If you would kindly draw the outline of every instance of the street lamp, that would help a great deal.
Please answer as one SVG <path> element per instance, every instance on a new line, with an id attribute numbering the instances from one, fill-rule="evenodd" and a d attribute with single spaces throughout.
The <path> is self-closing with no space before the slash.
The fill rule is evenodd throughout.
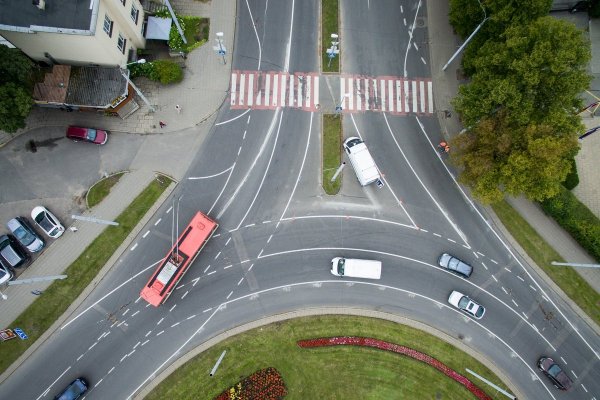
<path id="1" fill-rule="evenodd" d="M 142 64 L 146 63 L 146 60 L 142 58 L 136 61 L 126 64 L 123 68 L 119 68 L 119 70 L 124 78 L 126 79 L 128 87 L 130 85 L 142 99 L 150 109 L 152 112 L 156 112 L 155 108 L 152 106 L 148 100 L 143 94 L 133 83 L 129 78 L 129 71 L 128 69 L 126 74 L 123 70 L 123 69 L 130 65 L 135 64 Z"/>
<path id="2" fill-rule="evenodd" d="M 214 46 L 213 48 L 217 53 L 218 55 L 222 56 L 224 64 L 225 66 L 226 64 L 226 58 L 225 60 L 226 49 L 224 45 L 223 44 L 223 36 L 224 36 L 223 32 L 218 32 L 216 33 L 217 39 L 216 39 L 218 46 Z"/>
<path id="3" fill-rule="evenodd" d="M 332 43 L 332 47 L 327 49 L 326 52 L 329 58 L 328 67 L 330 66 L 332 60 L 339 52 L 338 46 L 339 44 L 339 35 L 335 33 L 331 34 Z"/>
<path id="4" fill-rule="evenodd" d="M 350 97 L 351 95 L 351 93 L 346 93 L 342 95 L 339 102 L 336 106 L 335 110 L 338 114 L 339 113 L 342 111 L 342 104 L 344 100 L 344 98 Z"/>
<path id="5" fill-rule="evenodd" d="M 451 62 L 455 59 L 474 36 L 480 29 L 483 25 L 489 18 L 490 17 L 487 17 L 485 9 L 479 0 L 478 0 L 479 4 L 480 5 L 482 9 L 484 14 L 484 18 L 482 22 L 480 23 L 466 40 L 459 48 L 451 57 L 448 61 L 443 67 L 442 70 L 445 71 Z"/>

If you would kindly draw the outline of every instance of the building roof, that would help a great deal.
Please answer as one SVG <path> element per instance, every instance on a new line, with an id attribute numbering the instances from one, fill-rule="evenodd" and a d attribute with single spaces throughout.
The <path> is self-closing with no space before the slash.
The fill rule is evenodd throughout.
<path id="1" fill-rule="evenodd" d="M 38 1 L 45 3 L 44 9 L 40 9 L 29 0 L 0 0 L 0 6 L 3 12 L 0 12 L 0 29 L 13 30 L 9 27 L 26 28 L 32 31 L 63 32 L 68 33 L 74 30 L 79 31 L 90 31 L 92 26 L 93 13 L 97 10 L 99 0 L 54 0 Z"/>
<path id="2" fill-rule="evenodd" d="M 34 90 L 34 99 L 40 103 L 59 103 L 70 106 L 105 108 L 118 101 L 127 91 L 127 80 L 122 74 L 118 67 L 85 67 L 55 65 L 51 73 L 46 74 L 44 82 L 36 84 Z"/>

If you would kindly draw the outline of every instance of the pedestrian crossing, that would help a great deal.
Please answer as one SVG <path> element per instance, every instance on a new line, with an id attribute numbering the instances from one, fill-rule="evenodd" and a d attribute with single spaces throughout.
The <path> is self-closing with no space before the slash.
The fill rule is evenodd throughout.
<path id="1" fill-rule="evenodd" d="M 335 78 L 339 80 L 339 96 L 336 100 L 336 108 L 342 112 L 385 112 L 393 114 L 407 114 L 430 115 L 434 112 L 432 83 L 430 79 L 407 79 L 393 76 L 369 77 L 354 75 L 343 75 Z M 287 107 L 310 111 L 320 110 L 319 92 L 320 76 L 315 73 L 293 73 L 254 71 L 233 71 L 231 76 L 230 105 L 232 109 L 275 109 L 279 107 Z"/>

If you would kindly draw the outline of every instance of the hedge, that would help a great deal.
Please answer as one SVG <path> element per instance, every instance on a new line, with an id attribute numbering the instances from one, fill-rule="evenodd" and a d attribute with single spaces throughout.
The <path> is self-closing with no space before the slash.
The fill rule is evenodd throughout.
<path id="1" fill-rule="evenodd" d="M 582 203 L 567 189 L 561 188 L 559 194 L 540 203 L 544 211 L 551 216 L 593 257 L 598 261 L 600 258 L 600 220 Z"/>

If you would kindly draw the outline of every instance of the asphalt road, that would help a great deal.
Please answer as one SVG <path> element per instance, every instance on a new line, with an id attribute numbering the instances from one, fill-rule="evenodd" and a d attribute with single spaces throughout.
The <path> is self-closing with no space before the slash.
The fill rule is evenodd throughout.
<path id="1" fill-rule="evenodd" d="M 86 399 L 128 398 L 185 351 L 228 329 L 258 318 L 301 308 L 324 306 L 354 307 L 400 314 L 434 327 L 460 339 L 493 362 L 511 378 L 510 385 L 527 399 L 552 398 L 591 399 L 600 389 L 597 374 L 599 338 L 495 233 L 478 207 L 469 200 L 435 150 L 439 128 L 434 117 L 412 114 L 393 116 L 375 111 L 344 115 L 344 136 L 363 136 L 385 178 L 385 187 L 360 187 L 349 165 L 344 171 L 342 191 L 336 196 L 326 196 L 320 187 L 320 115 L 293 109 L 239 111 L 224 108 L 181 184 L 135 241 L 135 250 L 128 250 L 69 322 L 0 387 L 0 397 L 46 399 L 78 375 L 86 376 L 93 385 Z M 342 72 L 372 76 L 429 77 L 426 12 L 421 2 L 401 6 L 395 1 L 341 1 Z M 239 2 L 234 67 L 239 70 L 318 71 L 318 1 L 270 2 L 258 1 Z M 150 307 L 138 298 L 139 291 L 170 246 L 174 219 L 182 225 L 199 209 L 219 221 L 219 229 L 167 303 L 159 308 Z M 339 255 L 383 261 L 382 279 L 376 282 L 334 278 L 329 272 L 329 259 Z M 536 371 L 535 362 L 541 354 L 557 357 L 575 381 L 572 391 L 560 394 Z M 451 290 L 459 290 L 478 300 L 487 310 L 483 320 L 472 320 L 449 306 L 446 300 Z M 473 264 L 476 271 L 469 281 L 462 279 L 436 267 L 437 256 L 446 250 Z"/>

